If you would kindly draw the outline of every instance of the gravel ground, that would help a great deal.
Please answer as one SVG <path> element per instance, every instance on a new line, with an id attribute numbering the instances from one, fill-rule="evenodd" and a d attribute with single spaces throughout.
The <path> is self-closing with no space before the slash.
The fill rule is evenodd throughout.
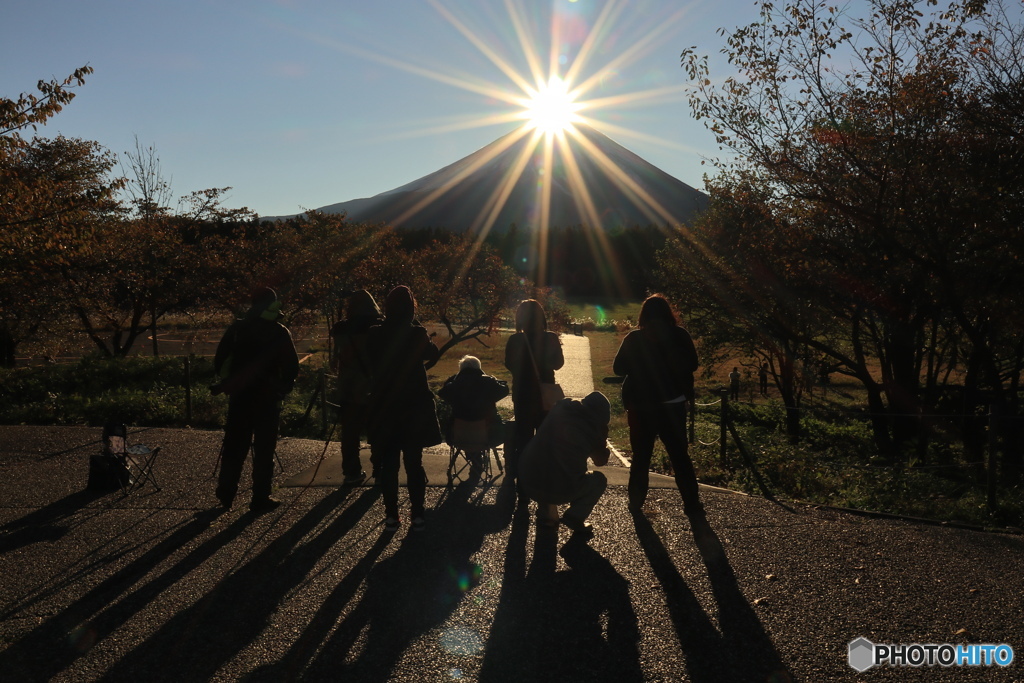
<path id="1" fill-rule="evenodd" d="M 699 553 L 675 491 L 655 489 L 645 515 L 635 520 L 626 510 L 625 489 L 612 486 L 594 513 L 596 535 L 588 544 L 566 530 L 539 533 L 528 510 L 516 513 L 510 487 L 429 487 L 427 530 L 384 532 L 381 502 L 375 488 L 293 487 L 278 490 L 285 506 L 258 518 L 238 507 L 222 516 L 213 513 L 213 475 L 221 433 L 186 430 L 140 430 L 131 441 L 163 446 L 156 472 L 162 488 L 95 496 L 84 491 L 89 454 L 98 450 L 97 428 L 0 427 L 0 681 L 354 680 L 359 681 L 635 681 L 1024 680 L 1019 661 L 1006 668 L 876 667 L 858 675 L 847 663 L 848 642 L 863 636 L 876 643 L 1008 643 L 1024 654 L 1024 538 L 799 507 L 787 509 L 757 497 L 705 492 L 705 500 L 724 555 Z M 318 463 L 324 443 L 290 439 L 281 443 L 279 482 Z"/>

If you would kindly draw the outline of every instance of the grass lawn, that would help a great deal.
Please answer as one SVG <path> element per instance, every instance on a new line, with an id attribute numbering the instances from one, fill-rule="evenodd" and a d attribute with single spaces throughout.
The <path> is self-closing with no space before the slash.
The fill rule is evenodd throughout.
<path id="1" fill-rule="evenodd" d="M 570 317 L 576 322 L 585 323 L 589 321 L 600 327 L 613 324 L 619 329 L 626 325 L 634 326 L 639 314 L 641 302 L 637 301 L 620 301 L 608 301 L 600 303 L 586 302 L 569 303 Z"/>

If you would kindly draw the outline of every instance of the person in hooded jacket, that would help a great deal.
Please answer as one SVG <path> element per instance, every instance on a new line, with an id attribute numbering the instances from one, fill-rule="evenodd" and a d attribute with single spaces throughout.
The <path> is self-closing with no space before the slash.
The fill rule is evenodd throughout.
<path id="1" fill-rule="evenodd" d="M 648 491 L 650 466 L 655 440 L 660 438 L 670 459 L 676 483 L 684 504 L 684 511 L 694 525 L 694 529 L 706 523 L 695 471 L 689 455 L 686 431 L 687 406 L 694 398 L 694 374 L 699 364 L 694 344 L 688 332 L 678 324 L 667 299 L 657 294 L 647 298 L 642 305 L 638 320 L 638 329 L 629 333 L 623 340 L 613 362 L 614 374 L 625 377 L 622 384 L 622 400 L 627 412 L 632 456 L 628 485 L 629 509 L 636 513 L 642 510 Z"/>
<path id="2" fill-rule="evenodd" d="M 344 484 L 355 485 L 365 481 L 367 474 L 363 471 L 360 459 L 360 438 L 366 427 L 366 414 L 372 388 L 373 380 L 367 348 L 368 329 L 383 322 L 383 317 L 372 295 L 365 290 L 359 290 L 349 295 L 344 319 L 335 323 L 330 333 L 334 341 L 331 369 L 337 373 L 336 395 L 338 407 L 338 426 Z"/>
<path id="3" fill-rule="evenodd" d="M 408 287 L 400 285 L 388 294 L 385 301 L 385 318 L 381 324 L 369 329 L 367 347 L 374 379 L 368 415 L 368 426 L 372 453 L 380 472 L 375 476 L 382 491 L 385 510 L 385 527 L 390 530 L 397 529 L 401 522 L 398 509 L 398 476 L 400 459 L 404 464 L 411 507 L 412 529 L 418 530 L 424 527 L 424 507 L 427 478 L 422 463 L 422 449 L 442 442 L 434 396 L 428 385 L 425 363 L 435 363 L 441 355 L 425 329 L 415 322 L 415 299 Z"/>
<path id="4" fill-rule="evenodd" d="M 568 504 L 569 508 L 561 518 L 561 522 L 574 531 L 588 535 L 592 534 L 592 527 L 587 520 L 607 486 L 606 476 L 601 471 L 589 471 L 587 463 L 589 458 L 598 466 L 605 466 L 610 458 L 607 442 L 610 413 L 610 401 L 601 393 L 595 391 L 581 400 L 565 398 L 555 404 L 521 455 L 519 481 L 524 493 L 531 499 L 537 501 L 537 524 L 541 527 L 555 527 L 559 524 L 558 505 Z"/>
<path id="5" fill-rule="evenodd" d="M 216 349 L 213 368 L 222 380 L 214 389 L 215 393 L 228 393 L 229 401 L 216 496 L 224 508 L 230 508 L 237 493 L 243 464 L 251 446 L 253 454 L 251 512 L 262 513 L 274 509 L 281 502 L 271 497 L 274 458 L 282 399 L 291 389 L 298 375 L 298 357 L 289 331 L 280 321 L 280 303 L 273 289 L 265 288 L 254 294 L 251 307 L 243 318 L 230 325 Z"/>

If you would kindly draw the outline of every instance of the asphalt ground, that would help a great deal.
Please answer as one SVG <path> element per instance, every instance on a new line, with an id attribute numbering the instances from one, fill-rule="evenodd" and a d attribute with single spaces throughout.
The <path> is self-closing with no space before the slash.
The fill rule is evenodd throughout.
<path id="1" fill-rule="evenodd" d="M 1001 667 L 873 667 L 859 674 L 848 665 L 849 643 L 862 637 L 879 644 L 1009 644 L 1018 658 L 1024 653 L 1024 537 L 873 517 L 705 489 L 702 493 L 717 540 L 698 549 L 676 490 L 660 479 L 642 515 L 628 514 L 622 467 L 607 467 L 611 485 L 595 511 L 593 540 L 536 528 L 531 508 L 517 507 L 512 487 L 495 480 L 446 484 L 447 450 L 432 448 L 425 457 L 430 477 L 426 530 L 384 530 L 381 496 L 371 484 L 347 488 L 321 478 L 336 467 L 338 443 L 282 439 L 276 480 L 282 507 L 258 517 L 241 505 L 219 515 L 213 493 L 221 431 L 132 429 L 129 442 L 162 447 L 154 468 L 160 490 L 149 484 L 128 494 L 85 491 L 89 457 L 100 449 L 98 428 L 0 426 L 0 680 L 7 681 L 729 681 L 1024 680 L 1021 662 Z M 247 501 L 248 466 L 237 501 Z"/>

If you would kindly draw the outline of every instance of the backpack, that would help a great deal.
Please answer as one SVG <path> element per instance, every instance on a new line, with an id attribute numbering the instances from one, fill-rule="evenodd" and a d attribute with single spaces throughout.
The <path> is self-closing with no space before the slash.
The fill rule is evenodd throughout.
<path id="1" fill-rule="evenodd" d="M 131 483 L 131 479 L 126 455 L 127 443 L 127 427 L 122 423 L 108 422 L 104 426 L 102 436 L 102 452 L 90 455 L 87 489 L 94 491 L 113 491 L 119 489 L 123 489 Z"/>

